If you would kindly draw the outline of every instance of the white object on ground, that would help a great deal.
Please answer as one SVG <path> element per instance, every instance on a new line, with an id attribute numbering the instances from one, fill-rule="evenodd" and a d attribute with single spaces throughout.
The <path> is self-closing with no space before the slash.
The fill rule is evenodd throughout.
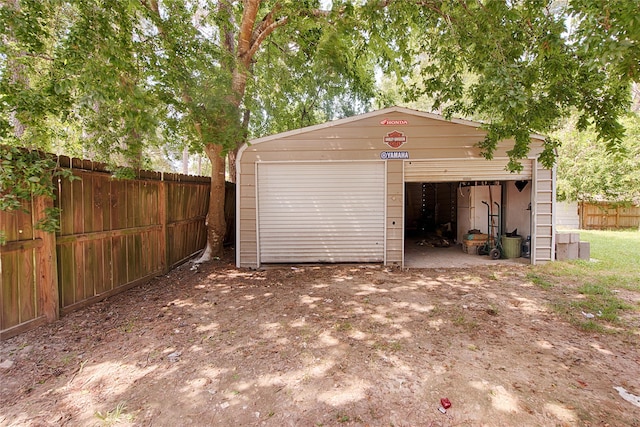
<path id="1" fill-rule="evenodd" d="M 640 407 L 640 397 L 634 395 L 628 392 L 627 391 L 627 390 L 622 387 L 618 386 L 613 389 L 617 390 L 621 397 L 625 400 L 629 402 L 638 407 Z"/>

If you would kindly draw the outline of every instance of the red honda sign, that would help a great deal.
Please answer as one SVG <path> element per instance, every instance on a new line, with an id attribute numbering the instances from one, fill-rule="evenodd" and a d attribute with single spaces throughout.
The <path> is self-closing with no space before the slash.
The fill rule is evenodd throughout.
<path id="1" fill-rule="evenodd" d="M 408 120 L 402 119 L 388 119 L 386 118 L 380 121 L 381 126 L 382 125 L 408 125 Z"/>
<path id="2" fill-rule="evenodd" d="M 387 133 L 383 139 L 386 144 L 393 148 L 398 148 L 407 142 L 407 138 L 404 133 L 394 130 L 394 131 Z"/>

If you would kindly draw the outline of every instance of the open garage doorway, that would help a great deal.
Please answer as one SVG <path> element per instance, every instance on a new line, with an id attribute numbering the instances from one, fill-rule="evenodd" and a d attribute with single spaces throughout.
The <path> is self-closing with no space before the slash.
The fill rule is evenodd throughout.
<path id="1" fill-rule="evenodd" d="M 457 183 L 432 183 L 410 182 L 405 184 L 405 243 L 423 245 L 427 244 L 434 247 L 447 247 L 454 243 L 456 237 L 457 221 Z"/>
<path id="2" fill-rule="evenodd" d="M 531 233 L 531 185 L 529 181 L 472 181 L 468 182 L 405 182 L 405 227 L 404 234 L 405 248 L 404 263 L 405 267 L 464 267 L 513 261 L 527 263 L 526 254 L 522 254 L 522 244 Z M 500 240 L 499 250 L 504 251 L 502 236 L 513 237 L 518 241 L 507 239 L 509 246 L 507 253 L 501 253 L 499 259 L 492 259 L 485 250 L 497 246 L 496 239 Z M 516 254 L 512 248 L 514 244 L 520 249 Z M 494 240 L 488 237 L 495 236 Z"/>

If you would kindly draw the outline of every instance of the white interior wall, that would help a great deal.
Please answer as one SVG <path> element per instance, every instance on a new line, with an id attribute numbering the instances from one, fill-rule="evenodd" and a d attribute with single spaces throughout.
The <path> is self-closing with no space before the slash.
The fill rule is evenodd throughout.
<path id="1" fill-rule="evenodd" d="M 515 187 L 515 182 L 505 182 L 506 193 L 505 208 L 505 228 L 504 232 L 513 232 L 516 228 L 518 232 L 524 239 L 531 234 L 531 210 L 529 209 L 531 201 L 531 192 L 532 186 L 529 181 L 521 192 Z"/>
<path id="2" fill-rule="evenodd" d="M 463 235 L 473 228 L 471 225 L 472 223 L 470 206 L 471 190 L 472 187 L 458 187 L 457 196 L 457 242 L 461 243 L 463 239 Z"/>
<path id="3" fill-rule="evenodd" d="M 491 186 L 479 186 L 461 187 L 458 191 L 458 220 L 457 241 L 461 242 L 464 234 L 467 234 L 469 230 L 474 229 L 480 230 L 483 234 L 489 234 L 489 225 L 488 218 L 489 210 L 487 206 L 482 203 L 484 201 L 491 205 L 491 215 L 497 215 L 498 211 L 494 202 L 502 205 L 501 194 L 501 185 L 493 185 Z M 498 226 L 497 217 L 495 217 L 495 226 Z M 493 229 L 493 234 L 497 233 L 497 229 Z"/>

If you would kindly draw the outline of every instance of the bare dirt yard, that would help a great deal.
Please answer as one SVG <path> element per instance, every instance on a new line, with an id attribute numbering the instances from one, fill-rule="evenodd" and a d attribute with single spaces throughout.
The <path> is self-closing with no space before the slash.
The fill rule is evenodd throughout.
<path id="1" fill-rule="evenodd" d="M 635 396 L 640 395 L 640 340 L 637 329 L 610 333 L 586 332 L 567 322 L 553 308 L 555 297 L 571 298 L 573 284 L 544 290 L 527 279 L 530 266 L 513 264 L 462 269 L 395 269 L 377 265 L 284 266 L 258 271 L 236 269 L 230 261 L 220 260 L 194 268 L 189 263 L 152 282 L 66 316 L 59 321 L 0 343 L 0 426 L 90 426 L 97 425 L 186 426 L 640 426 L 640 408 L 622 398 L 614 387 L 622 387 Z M 439 411 L 442 397 L 452 402 L 445 414 Z"/>

